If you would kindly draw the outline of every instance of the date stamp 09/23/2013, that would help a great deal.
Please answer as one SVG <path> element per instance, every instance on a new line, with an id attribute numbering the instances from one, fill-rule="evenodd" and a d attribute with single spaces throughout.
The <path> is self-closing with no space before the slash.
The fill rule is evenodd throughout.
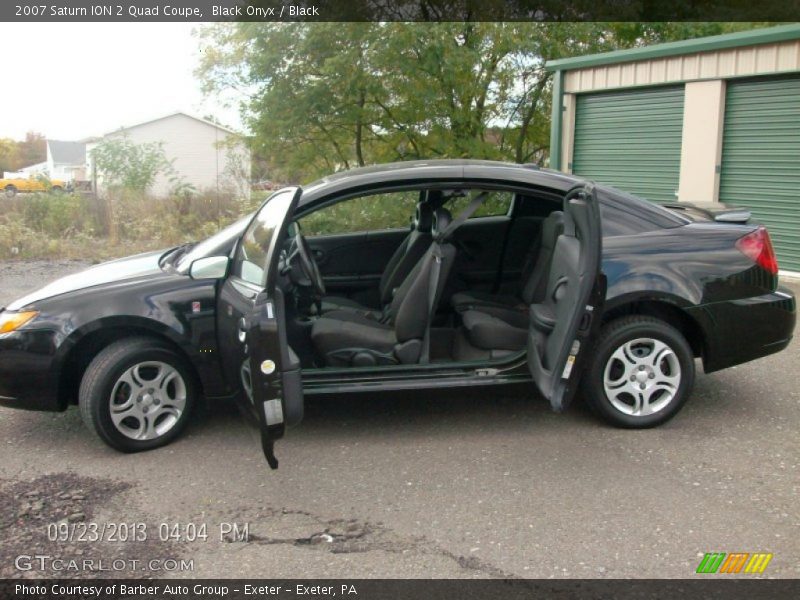
<path id="1" fill-rule="evenodd" d="M 151 524 L 143 522 L 61 522 L 47 524 L 47 539 L 52 542 L 144 542 L 150 540 L 158 540 L 164 542 L 205 542 L 213 539 L 222 542 L 247 542 L 249 538 L 249 523 L 225 522 L 210 526 L 206 523 L 187 522 L 183 523 L 167 523 Z"/>

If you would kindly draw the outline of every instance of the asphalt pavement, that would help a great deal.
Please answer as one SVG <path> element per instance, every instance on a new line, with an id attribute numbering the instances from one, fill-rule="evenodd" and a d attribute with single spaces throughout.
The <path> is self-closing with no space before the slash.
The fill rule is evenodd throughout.
<path id="1" fill-rule="evenodd" d="M 261 454 L 257 434 L 231 406 L 213 406 L 198 413 L 183 436 L 169 447 L 129 456 L 109 449 L 85 429 L 75 407 L 60 415 L 0 409 L 0 439 L 4 449 L 0 463 L 0 576 L 320 577 L 475 578 L 498 577 L 691 577 L 705 552 L 771 552 L 774 556 L 763 576 L 800 578 L 799 442 L 800 419 L 798 381 L 800 345 L 796 340 L 785 352 L 706 376 L 700 366 L 693 395 L 679 416 L 660 428 L 643 431 L 618 430 L 601 423 L 579 401 L 563 414 L 552 414 L 545 402 L 526 390 L 501 396 L 472 392 L 319 398 L 308 401 L 305 422 L 277 445 L 280 470 L 270 471 Z M 0 262 L 0 305 L 52 278 L 83 267 L 79 262 Z M 115 559 L 126 568 L 111 572 L 26 569 L 25 556 L 37 553 L 84 560 Z M 103 526 L 102 538 L 126 528 L 145 532 L 138 541 L 83 541 L 77 533 Z M 53 541 L 64 530 L 71 541 Z"/>

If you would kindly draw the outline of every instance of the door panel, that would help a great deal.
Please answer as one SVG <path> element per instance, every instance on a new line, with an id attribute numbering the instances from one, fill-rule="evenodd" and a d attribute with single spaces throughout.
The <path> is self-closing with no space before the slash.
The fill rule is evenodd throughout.
<path id="1" fill-rule="evenodd" d="M 501 265 L 504 241 L 511 223 L 510 216 L 498 216 L 496 217 L 480 217 L 467 220 L 455 233 L 454 238 L 458 253 L 451 272 L 448 289 L 442 299 L 443 304 L 448 302 L 449 295 L 457 291 L 467 289 L 489 291 L 493 288 Z"/>
<path id="2" fill-rule="evenodd" d="M 580 374 L 591 351 L 591 345 L 599 324 L 605 295 L 605 279 L 600 270 L 602 247 L 600 213 L 593 185 L 573 189 L 567 195 L 564 203 L 565 221 L 564 233 L 557 239 L 544 301 L 530 306 L 530 324 L 528 340 L 528 365 L 532 376 L 541 393 L 549 400 L 554 410 L 561 411 L 568 405 L 575 393 Z"/>
<path id="3" fill-rule="evenodd" d="M 290 201 L 286 201 L 286 195 L 267 202 L 255 217 L 255 221 L 263 224 L 255 237 L 266 249 L 263 264 L 264 274 L 264 289 L 257 297 L 244 325 L 246 343 L 249 348 L 249 362 L 251 377 L 251 398 L 258 414 L 262 449 L 270 468 L 277 469 L 278 462 L 274 454 L 274 443 L 283 437 L 286 428 L 298 424 L 302 418 L 304 403 L 300 373 L 300 361 L 288 345 L 282 289 L 277 286 L 280 246 L 285 239 L 287 230 L 302 193 L 301 188 L 295 188 Z M 242 243 L 246 245 L 248 236 L 246 231 Z"/>
<path id="4" fill-rule="evenodd" d="M 538 243 L 540 237 L 542 224 L 545 217 L 533 216 L 513 218 L 506 241 L 502 267 L 502 282 L 515 282 L 519 280 L 523 265 L 531 249 L 532 243 Z"/>
<path id="5" fill-rule="evenodd" d="M 241 400 L 247 400 L 249 396 L 250 380 L 248 359 L 244 337 L 246 333 L 244 326 L 246 316 L 251 309 L 261 288 L 230 275 L 221 286 L 218 298 L 216 315 L 218 338 L 226 385 L 229 393 L 237 393 L 242 396 Z"/>
<path id="6" fill-rule="evenodd" d="M 249 316 L 246 336 L 249 349 L 249 368 L 251 375 L 251 399 L 256 410 L 260 426 L 262 449 L 270 467 L 275 470 L 279 464 L 274 455 L 274 443 L 283 437 L 286 429 L 300 423 L 304 413 L 304 401 L 301 376 L 300 360 L 287 343 L 283 292 L 276 287 L 271 291 L 265 290 L 258 295 Z"/>
<path id="7" fill-rule="evenodd" d="M 378 285 L 383 272 L 394 253 L 409 233 L 408 229 L 391 229 L 385 230 L 307 237 L 307 239 L 323 276 L 329 295 L 350 297 L 368 305 L 375 305 L 378 301 Z"/>
<path id="8" fill-rule="evenodd" d="M 290 216 L 294 211 L 301 194 L 301 188 L 287 188 L 274 193 L 260 208 L 238 242 L 230 274 L 221 287 L 217 308 L 218 333 L 226 379 L 230 388 L 238 389 L 241 403 L 259 422 L 262 447 L 270 467 L 278 468 L 273 451 L 274 442 L 282 437 L 286 427 L 297 423 L 303 416 L 303 401 L 299 361 L 287 343 L 284 316 L 284 305 L 281 290 L 276 287 L 279 245 L 285 238 Z"/>

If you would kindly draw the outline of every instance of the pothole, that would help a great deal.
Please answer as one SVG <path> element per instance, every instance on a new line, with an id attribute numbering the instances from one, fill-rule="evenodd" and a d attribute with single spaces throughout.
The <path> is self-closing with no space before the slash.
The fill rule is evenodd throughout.
<path id="1" fill-rule="evenodd" d="M 104 518 L 117 497 L 132 487 L 130 483 L 82 476 L 72 473 L 58 473 L 41 476 L 31 480 L 0 482 L 0 567 L 0 577 L 16 578 L 43 577 L 75 578 L 96 577 L 146 577 L 150 572 L 147 568 L 150 562 L 176 558 L 175 545 L 158 539 L 152 524 L 142 523 L 146 534 L 141 541 L 133 541 L 132 530 L 139 521 L 128 514 L 112 519 Z M 39 560 L 36 556 L 48 557 Z"/>

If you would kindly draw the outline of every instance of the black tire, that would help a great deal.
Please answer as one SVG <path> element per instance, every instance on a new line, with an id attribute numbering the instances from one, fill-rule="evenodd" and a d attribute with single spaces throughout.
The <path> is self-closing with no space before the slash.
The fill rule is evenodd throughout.
<path id="1" fill-rule="evenodd" d="M 4 190 L 6 195 L 6 196 L 10 198 L 15 196 L 17 193 L 17 188 L 13 185 L 7 185 Z"/>
<path id="2" fill-rule="evenodd" d="M 60 186 L 56 185 L 51 187 L 51 192 L 55 194 L 59 194 L 63 192 L 63 188 Z"/>
<path id="3" fill-rule="evenodd" d="M 630 316 L 614 320 L 603 327 L 594 348 L 594 356 L 581 381 L 584 396 L 592 409 L 605 420 L 615 426 L 625 428 L 648 428 L 658 426 L 675 416 L 686 401 L 692 389 L 695 373 L 693 352 L 683 335 L 675 328 L 662 320 L 647 316 Z M 653 392 L 657 402 L 663 402 L 663 407 L 648 415 L 627 414 L 618 408 L 609 397 L 604 386 L 605 369 L 615 352 L 629 342 L 641 339 L 650 339 L 664 343 L 672 350 L 680 368 L 680 380 L 669 401 L 667 392 Z M 633 393 L 626 393 L 620 385 L 621 394 L 616 402 L 624 407 L 627 396 L 634 402 Z M 636 373 L 640 367 L 631 368 L 627 373 Z M 608 369 L 621 368 L 616 363 Z M 656 382 L 659 376 L 654 373 L 653 377 Z M 669 364 L 660 363 L 669 370 Z M 648 379 L 641 385 L 649 385 Z M 624 380 L 627 387 L 628 376 Z M 630 383 L 632 388 L 638 383 Z M 647 351 L 645 346 L 642 352 Z"/>
<path id="4" fill-rule="evenodd" d="M 185 359 L 162 342 L 148 337 L 130 337 L 118 341 L 105 348 L 94 358 L 84 373 L 79 390 L 79 406 L 83 421 L 101 440 L 114 449 L 128 453 L 148 450 L 163 446 L 174 440 L 183 430 L 197 401 L 198 386 L 192 369 Z M 111 412 L 112 396 L 119 382 L 121 388 L 125 385 L 120 379 L 128 370 L 144 363 L 160 363 L 174 369 L 182 380 L 185 403 L 179 415 L 166 415 L 169 425 L 168 430 L 150 439 L 133 439 L 121 431 L 114 423 Z M 142 368 L 149 369 L 157 368 L 145 364 Z M 145 414 L 142 423 L 150 423 Z M 159 424 L 157 419 L 152 432 L 157 433 L 155 428 Z M 129 385 L 130 397 L 135 396 Z M 161 400 L 157 401 L 151 399 L 154 404 L 159 405 Z M 128 429 L 124 421 L 120 426 Z M 143 384 L 147 385 L 147 380 L 142 379 Z M 162 408 L 153 409 L 158 413 Z M 139 418 L 133 417 L 134 422 Z M 171 401 L 167 400 L 165 406 Z"/>

